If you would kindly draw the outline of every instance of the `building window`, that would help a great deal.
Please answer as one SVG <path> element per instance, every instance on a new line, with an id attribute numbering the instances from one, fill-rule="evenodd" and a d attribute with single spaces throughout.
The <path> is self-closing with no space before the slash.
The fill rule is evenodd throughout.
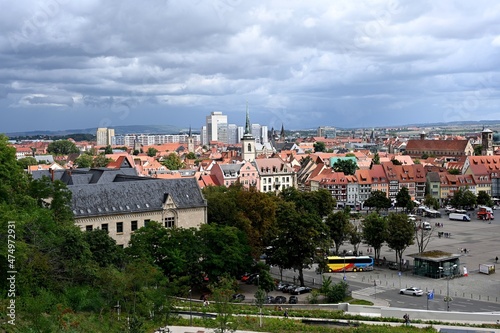
<path id="1" fill-rule="evenodd" d="M 86 227 L 86 231 L 92 231 L 93 230 L 93 226 L 91 225 L 87 225 Z"/>
<path id="2" fill-rule="evenodd" d="M 119 233 L 123 233 L 123 222 L 117 222 L 116 225 L 116 232 Z"/>
<path id="3" fill-rule="evenodd" d="M 151 219 L 147 219 L 145 220 L 144 221 L 144 225 L 145 227 L 149 224 L 150 220 Z"/>
<path id="4" fill-rule="evenodd" d="M 165 218 L 165 228 L 173 228 L 175 225 L 175 217 L 169 217 Z"/>
<path id="5" fill-rule="evenodd" d="M 138 221 L 131 221 L 131 231 L 134 231 L 138 229 Z"/>
<path id="6" fill-rule="evenodd" d="M 105 224 L 101 224 L 101 230 L 106 230 L 104 231 L 108 232 L 108 224 L 107 223 Z"/>

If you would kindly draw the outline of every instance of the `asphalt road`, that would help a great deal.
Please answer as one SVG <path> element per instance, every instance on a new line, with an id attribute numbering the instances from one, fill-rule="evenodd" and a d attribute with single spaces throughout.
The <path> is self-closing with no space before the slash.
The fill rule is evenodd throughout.
<path id="1" fill-rule="evenodd" d="M 432 226 L 432 235 L 426 250 L 440 250 L 460 255 L 460 269 L 463 273 L 463 267 L 468 267 L 468 276 L 447 280 L 415 276 L 410 272 L 404 272 L 399 277 L 397 271 L 377 267 L 371 272 L 347 273 L 346 277 L 352 291 L 365 294 L 369 297 L 382 299 L 392 306 L 422 309 L 427 309 L 427 296 L 418 297 L 399 295 L 399 289 L 413 286 L 420 287 L 425 291 L 434 290 L 435 299 L 428 302 L 429 310 L 447 310 L 447 304 L 444 299 L 448 292 L 453 300 L 449 303 L 450 311 L 477 312 L 500 312 L 500 265 L 498 272 L 488 275 L 479 273 L 479 264 L 496 264 L 494 258 L 500 255 L 500 210 L 496 220 L 491 221 L 480 221 L 475 218 L 475 212 L 470 212 L 472 217 L 471 222 L 454 221 L 449 220 L 447 215 L 442 210 L 442 217 L 434 219 L 425 218 Z M 304 272 L 306 284 L 318 288 L 321 283 L 321 277 L 313 268 Z M 385 256 L 390 261 L 395 261 L 395 253 L 384 245 L 381 250 L 381 258 Z M 412 263 L 413 259 L 408 255 L 419 252 L 415 244 L 404 251 L 404 258 Z M 323 274 L 330 277 L 336 282 L 343 280 L 343 274 Z M 288 271 L 284 274 L 288 276 L 287 281 L 292 281 L 294 276 L 298 276 L 297 272 Z M 362 244 L 359 249 L 366 254 L 369 246 Z M 450 237 L 438 237 L 438 232 L 450 233 Z M 353 250 L 352 245 L 346 244 L 339 249 Z M 463 248 L 467 249 L 469 253 L 460 253 Z M 307 296 L 301 295 L 298 300 L 304 300 Z M 440 223 L 444 227 L 435 227 L 436 223 Z M 375 280 L 377 284 L 376 293 L 373 284 Z M 279 276 L 276 268 L 274 276 Z"/>

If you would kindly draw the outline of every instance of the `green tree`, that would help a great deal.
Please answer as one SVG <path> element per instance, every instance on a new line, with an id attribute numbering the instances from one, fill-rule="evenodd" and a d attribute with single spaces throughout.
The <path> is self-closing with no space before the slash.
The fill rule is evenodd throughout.
<path id="1" fill-rule="evenodd" d="M 28 167 L 34 165 L 38 165 L 38 161 L 33 157 L 28 156 L 30 157 L 25 157 L 18 160 L 17 161 L 21 168 L 26 169 L 28 169 Z"/>
<path id="2" fill-rule="evenodd" d="M 426 153 L 424 153 L 421 155 L 421 159 L 424 160 L 428 159 L 429 157 L 430 156 Z"/>
<path id="3" fill-rule="evenodd" d="M 109 236 L 107 231 L 99 229 L 93 229 L 95 230 L 84 232 L 84 239 L 89 245 L 89 249 L 92 255 L 92 259 L 101 267 L 114 266 L 120 269 L 124 263 L 124 256 L 123 249 L 117 246 L 115 240 Z"/>
<path id="4" fill-rule="evenodd" d="M 477 203 L 478 205 L 482 205 L 490 207 L 493 207 L 493 202 L 490 195 L 485 191 L 479 191 L 477 197 Z"/>
<path id="5" fill-rule="evenodd" d="M 47 152 L 50 153 L 57 155 L 67 155 L 73 153 L 79 153 L 79 150 L 74 143 L 68 140 L 58 140 L 52 142 L 48 145 Z"/>
<path id="6" fill-rule="evenodd" d="M 197 159 L 197 158 L 194 152 L 190 152 L 186 155 L 186 159 L 191 159 L 189 160 Z"/>
<path id="7" fill-rule="evenodd" d="M 93 161 L 92 166 L 93 167 L 97 168 L 101 167 L 105 167 L 113 160 L 110 158 L 108 158 L 105 156 L 106 155 L 101 153 L 96 156 Z"/>
<path id="8" fill-rule="evenodd" d="M 215 321 L 217 327 L 214 331 L 218 333 L 232 332 L 236 330 L 236 324 L 232 319 L 234 311 L 234 306 L 232 302 L 232 296 L 234 292 L 236 281 L 228 276 L 222 276 L 217 283 L 212 283 L 209 287 L 212 293 L 212 297 L 215 310 L 217 314 Z"/>
<path id="9" fill-rule="evenodd" d="M 344 211 L 338 211 L 340 212 L 330 213 L 324 222 L 327 227 L 327 234 L 330 239 L 334 242 L 335 250 L 336 254 L 339 254 L 339 249 L 342 244 L 348 239 L 351 224 L 349 219 L 350 215 Z"/>
<path id="10" fill-rule="evenodd" d="M 428 194 L 427 194 L 424 199 L 423 204 L 428 207 L 432 207 L 433 209 L 438 210 L 440 207 L 438 199 L 434 198 L 432 195 Z"/>
<path id="11" fill-rule="evenodd" d="M 458 169 L 449 169 L 447 170 L 449 174 L 454 175 L 460 175 L 461 173 L 462 172 Z"/>
<path id="12" fill-rule="evenodd" d="M 477 145 L 475 146 L 474 147 L 474 155 L 477 156 L 481 156 L 482 154 L 482 149 L 483 149 L 482 145 Z"/>
<path id="13" fill-rule="evenodd" d="M 405 208 L 407 212 L 412 210 L 413 208 L 413 203 L 407 187 L 402 187 L 398 192 L 396 196 L 396 206 L 399 207 Z"/>
<path id="14" fill-rule="evenodd" d="M 339 160 L 335 162 L 333 166 L 333 170 L 336 172 L 342 172 L 347 175 L 354 175 L 356 171 L 358 168 L 357 163 L 351 159 L 339 159 Z"/>
<path id="15" fill-rule="evenodd" d="M 364 206 L 372 208 L 375 208 L 378 213 L 381 209 L 389 209 L 392 205 L 391 201 L 387 196 L 385 192 L 381 191 L 372 191 L 369 198 L 364 202 Z"/>
<path id="16" fill-rule="evenodd" d="M 314 151 L 317 152 L 325 152 L 326 150 L 326 146 L 324 142 L 320 141 L 313 143 Z"/>
<path id="17" fill-rule="evenodd" d="M 113 150 L 111 146 L 109 145 L 107 145 L 104 150 L 104 154 L 113 154 Z"/>
<path id="18" fill-rule="evenodd" d="M 16 161 L 16 149 L 9 145 L 8 138 L 4 135 L 0 135 L 0 203 L 6 203 L 13 204 L 25 199 L 25 195 L 29 187 L 29 179 L 27 174 Z"/>
<path id="19" fill-rule="evenodd" d="M 303 286 L 304 282 L 303 272 L 304 268 L 310 268 L 314 260 L 316 249 L 322 242 L 326 236 L 326 232 L 325 227 L 317 213 L 313 212 L 309 212 L 292 201 L 287 200 L 283 200 L 278 203 L 277 215 L 278 231 L 276 238 L 271 243 L 271 247 L 269 252 L 268 263 L 276 265 L 283 269 L 294 269 L 298 271 L 300 285 Z"/>
<path id="20" fill-rule="evenodd" d="M 394 157 L 391 161 L 393 165 L 402 165 L 402 163 L 398 160 L 395 158 Z"/>
<path id="21" fill-rule="evenodd" d="M 206 272 L 210 278 L 216 278 L 228 274 L 231 276 L 236 276 L 241 272 L 246 270 L 252 264 L 252 258 L 250 254 L 250 247 L 248 243 L 247 237 L 244 232 L 234 227 L 224 226 L 220 226 L 213 224 L 205 224 L 200 227 L 199 234 L 202 253 L 200 259 L 204 272 Z"/>
<path id="22" fill-rule="evenodd" d="M 147 151 L 147 155 L 150 157 L 155 157 L 158 151 L 157 149 L 153 147 L 149 147 Z"/>
<path id="23" fill-rule="evenodd" d="M 170 170 L 177 170 L 181 169 L 185 166 L 180 159 L 180 157 L 175 153 L 170 153 L 164 161 L 162 161 L 162 164 L 168 168 Z"/>
<path id="24" fill-rule="evenodd" d="M 89 168 L 92 166 L 93 162 L 93 156 L 86 154 L 81 154 L 80 156 L 75 159 L 75 163 L 78 167 L 79 168 Z"/>
<path id="25" fill-rule="evenodd" d="M 372 159 L 372 163 L 375 165 L 379 165 L 380 163 L 380 157 L 378 153 L 379 152 L 375 153 Z"/>
<path id="26" fill-rule="evenodd" d="M 414 227 L 413 223 L 408 223 L 408 218 L 406 214 L 402 214 L 390 213 L 387 219 L 387 234 L 386 239 L 388 246 L 394 250 L 396 255 L 396 261 L 399 265 L 399 269 L 401 270 L 401 262 L 402 256 L 407 247 L 414 243 Z"/>
<path id="27" fill-rule="evenodd" d="M 349 242 L 353 245 L 355 253 L 359 253 L 358 248 L 359 250 L 359 245 L 362 241 L 363 240 L 363 236 L 361 227 L 352 223 L 351 224 L 349 228 L 348 237 Z"/>
<path id="28" fill-rule="evenodd" d="M 140 151 L 141 150 L 136 149 L 134 150 L 133 151 L 133 155 L 135 156 L 139 155 Z"/>
<path id="29" fill-rule="evenodd" d="M 469 190 L 467 189 L 460 189 L 456 191 L 455 192 L 453 196 L 450 200 L 450 204 L 453 206 L 458 208 L 471 207 L 475 206 L 477 202 L 477 198 L 476 195 Z"/>
<path id="30" fill-rule="evenodd" d="M 365 218 L 362 222 L 362 236 L 365 242 L 369 245 L 373 247 L 374 251 L 374 255 L 376 259 L 380 259 L 380 250 L 387 237 L 387 219 L 374 212 L 369 214 Z"/>

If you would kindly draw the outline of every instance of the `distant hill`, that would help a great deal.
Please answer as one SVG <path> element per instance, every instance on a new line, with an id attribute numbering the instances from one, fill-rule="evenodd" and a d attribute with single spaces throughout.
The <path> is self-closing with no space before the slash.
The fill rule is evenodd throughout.
<path id="1" fill-rule="evenodd" d="M 170 125 L 130 125 L 128 126 L 116 126 L 112 127 L 115 131 L 115 135 L 134 134 L 175 134 L 179 133 L 182 129 L 178 127 Z M 74 134 L 91 134 L 95 135 L 97 128 L 87 128 L 85 129 L 72 129 L 57 131 L 37 131 L 17 132 L 5 133 L 8 137 L 31 136 L 29 137 L 38 136 L 64 136 Z"/>

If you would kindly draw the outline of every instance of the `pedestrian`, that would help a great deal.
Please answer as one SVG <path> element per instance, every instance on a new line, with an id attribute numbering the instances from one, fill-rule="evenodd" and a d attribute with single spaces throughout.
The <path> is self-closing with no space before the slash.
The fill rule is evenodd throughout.
<path id="1" fill-rule="evenodd" d="M 410 322 L 409 316 L 406 312 L 405 315 L 403 317 L 405 325 L 406 325 L 408 326 Z"/>
<path id="2" fill-rule="evenodd" d="M 284 313 L 284 317 L 287 318 L 288 318 L 288 309 L 285 309 Z"/>
<path id="3" fill-rule="evenodd" d="M 495 257 L 495 261 L 497 264 L 498 260 L 498 256 Z"/>

